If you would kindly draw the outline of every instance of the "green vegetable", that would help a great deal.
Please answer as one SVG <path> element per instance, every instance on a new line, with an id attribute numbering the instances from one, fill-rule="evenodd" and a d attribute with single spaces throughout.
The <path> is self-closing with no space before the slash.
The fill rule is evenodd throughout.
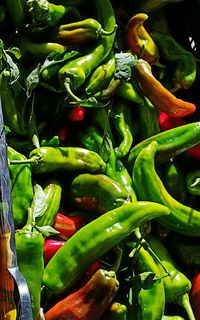
<path id="1" fill-rule="evenodd" d="M 45 269 L 43 279 L 44 296 L 47 300 L 49 295 L 54 297 L 66 293 L 74 287 L 91 264 L 101 257 L 113 247 L 132 232 L 135 228 L 149 220 L 157 217 L 161 215 L 168 215 L 169 213 L 167 208 L 159 204 L 147 202 L 138 202 L 134 204 L 125 204 L 120 207 L 107 212 L 78 230 L 57 252 L 49 262 Z"/>
<path id="2" fill-rule="evenodd" d="M 193 170 L 189 172 L 188 172 L 186 176 L 186 186 L 188 191 L 193 195 L 200 195 L 200 170 Z"/>
<path id="3" fill-rule="evenodd" d="M 170 211 L 170 215 L 164 219 L 161 218 L 157 219 L 158 222 L 167 228 L 186 235 L 195 236 L 200 236 L 200 212 L 194 209 L 184 205 L 173 198 L 171 196 L 167 191 L 164 186 L 161 180 L 155 170 L 155 156 L 158 149 L 158 144 L 156 141 L 152 141 L 148 146 L 141 151 L 136 159 L 133 169 L 133 181 L 137 196 L 139 200 L 144 200 L 156 202 L 167 206 Z"/>

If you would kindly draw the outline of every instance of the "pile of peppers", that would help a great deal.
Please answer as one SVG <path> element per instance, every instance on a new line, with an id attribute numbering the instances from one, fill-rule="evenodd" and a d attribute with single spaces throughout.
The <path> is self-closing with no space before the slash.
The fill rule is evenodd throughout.
<path id="1" fill-rule="evenodd" d="M 4 129 L 6 137 L 17 259 L 19 270 L 27 282 L 31 300 L 32 318 L 27 320 L 182 320 L 200 320 L 200 140 L 199 55 L 200 47 L 198 14 L 200 6 L 197 0 L 191 5 L 188 0 L 19 0 L 3 0 L 0 5 L 0 95 L 3 107 Z M 17 315 L 9 298 L 17 290 L 10 285 L 6 272 L 0 278 L 0 319 L 19 319 L 20 308 L 17 294 L 15 300 Z"/>

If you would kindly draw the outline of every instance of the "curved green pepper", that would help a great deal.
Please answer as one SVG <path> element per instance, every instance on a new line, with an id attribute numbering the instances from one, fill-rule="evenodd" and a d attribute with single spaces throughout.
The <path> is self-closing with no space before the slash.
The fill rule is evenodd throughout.
<path id="1" fill-rule="evenodd" d="M 157 202 L 167 206 L 170 211 L 170 215 L 164 219 L 157 219 L 158 222 L 163 225 L 167 228 L 186 235 L 195 236 L 200 236 L 200 212 L 194 209 L 184 205 L 173 198 L 171 196 L 167 191 L 164 186 L 161 180 L 155 170 L 155 155 L 158 149 L 158 144 L 156 141 L 152 141 L 149 145 L 140 152 L 135 162 L 133 169 L 133 181 L 137 196 L 139 200 L 145 200 Z"/>
<path id="2" fill-rule="evenodd" d="M 158 119 L 159 112 L 147 98 L 144 98 L 143 102 L 139 104 L 139 119 L 141 135 L 141 139 L 145 139 L 154 135 L 158 134 L 160 131 Z"/>
<path id="3" fill-rule="evenodd" d="M 72 289 L 81 278 L 90 265 L 101 257 L 113 247 L 127 236 L 136 228 L 147 221 L 162 215 L 168 215 L 169 211 L 166 207 L 155 203 L 145 202 L 138 202 L 134 204 L 125 204 L 120 207 L 107 212 L 81 228 L 59 249 L 46 266 L 43 278 L 43 290 L 44 298 L 48 299 L 52 294 L 55 300 L 55 296 L 65 293 Z"/>
<path id="4" fill-rule="evenodd" d="M 9 146 L 7 148 L 7 152 L 9 168 L 10 177 L 11 185 L 11 192 L 12 202 L 13 216 L 15 228 L 19 228 L 23 226 L 26 222 L 27 218 L 27 210 L 31 203 L 33 198 L 32 174 L 30 164 L 23 164 L 16 166 L 11 165 L 10 162 L 13 160 L 26 160 L 25 156 L 19 153 Z"/>
<path id="5" fill-rule="evenodd" d="M 51 182 L 53 183 L 49 183 L 44 189 L 44 193 L 46 197 L 47 208 L 43 214 L 36 219 L 36 222 L 37 226 L 52 226 L 54 222 L 54 218 L 58 211 L 60 206 L 61 196 L 61 192 L 62 190 L 60 185 L 56 182 Z"/>
<path id="6" fill-rule="evenodd" d="M 132 148 L 129 154 L 128 164 L 130 168 L 133 164 L 140 151 L 153 141 L 157 141 L 158 145 L 158 150 L 156 156 L 156 161 L 164 162 L 177 155 L 183 152 L 199 143 L 200 137 L 200 122 L 194 122 L 174 128 L 161 132 L 146 139 L 141 141 Z"/>
<path id="7" fill-rule="evenodd" d="M 165 290 L 166 302 L 178 304 L 183 307 L 186 311 L 190 320 L 194 320 L 194 315 L 190 304 L 188 295 L 191 288 L 191 283 L 189 279 L 179 270 L 177 268 L 168 251 L 165 247 L 159 240 L 154 238 L 152 235 L 148 235 L 147 240 L 151 248 L 154 252 L 159 258 L 162 264 L 162 265 L 156 262 L 160 271 L 161 276 L 163 276 L 163 280 Z M 165 276 L 166 274 L 163 268 L 163 265 L 170 275 L 171 276 Z"/>
<path id="8" fill-rule="evenodd" d="M 17 260 L 21 274 L 23 275 L 26 281 L 29 288 L 30 293 L 33 316 L 33 320 L 37 320 L 39 316 L 40 305 L 41 297 L 41 288 L 42 280 L 44 269 L 44 263 L 43 252 L 44 240 L 43 236 L 33 225 L 33 212 L 29 207 L 28 214 L 28 219 L 26 224 L 21 230 L 16 230 L 15 235 L 15 239 L 17 256 Z"/>
<path id="9" fill-rule="evenodd" d="M 193 195 L 200 195 L 200 170 L 192 170 L 194 171 L 190 171 L 186 176 L 186 186 L 188 191 Z"/>
<path id="10" fill-rule="evenodd" d="M 70 196 L 71 194 L 71 201 L 77 206 L 82 209 L 92 211 L 101 214 L 120 206 L 127 202 L 130 202 L 129 196 L 128 192 L 123 185 L 111 178 L 103 174 L 94 174 L 84 173 L 75 177 L 72 182 Z"/>
<path id="11" fill-rule="evenodd" d="M 30 159 L 23 161 L 12 161 L 11 164 L 30 163 L 32 166 L 32 170 L 36 173 L 43 173 L 52 172 L 58 170 L 67 170 L 71 171 L 78 170 L 82 170 L 94 172 L 102 172 L 105 170 L 106 164 L 98 154 L 92 151 L 83 148 L 75 147 L 50 147 L 46 146 L 48 147 L 43 147 L 37 148 L 31 151 L 30 155 Z"/>

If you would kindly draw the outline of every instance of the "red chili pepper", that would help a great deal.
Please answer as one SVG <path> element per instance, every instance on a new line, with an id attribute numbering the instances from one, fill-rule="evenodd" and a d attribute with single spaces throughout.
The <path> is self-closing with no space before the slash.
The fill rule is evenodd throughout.
<path id="1" fill-rule="evenodd" d="M 128 21 L 127 28 L 126 36 L 127 40 L 127 44 L 130 50 L 138 56 L 138 57 L 143 59 L 147 61 L 151 64 L 155 62 L 159 59 L 159 51 L 156 45 L 151 37 L 144 27 L 143 25 L 144 21 L 148 19 L 148 15 L 144 13 L 139 13 L 135 15 Z"/>
<path id="2" fill-rule="evenodd" d="M 85 117 L 86 112 L 86 108 L 78 106 L 74 106 L 76 107 L 73 107 L 67 110 L 67 119 L 70 121 L 75 122 L 82 121 Z"/>
<path id="3" fill-rule="evenodd" d="M 200 144 L 197 144 L 197 145 L 191 148 L 186 151 L 188 155 L 194 158 L 195 159 L 200 160 Z"/>
<path id="4" fill-rule="evenodd" d="M 43 251 L 44 259 L 44 264 L 47 265 L 47 264 L 53 256 L 65 243 L 65 241 L 49 239 L 46 239 L 45 242 Z"/>
<path id="5" fill-rule="evenodd" d="M 95 272 L 101 268 L 101 264 L 99 260 L 97 260 L 97 261 L 93 263 L 87 271 L 83 278 L 83 282 L 87 282 L 92 276 Z"/>
<path id="6" fill-rule="evenodd" d="M 160 111 L 159 114 L 159 126 L 162 131 L 168 130 L 173 128 L 176 127 L 186 124 L 187 122 L 181 118 L 173 118 L 169 116 L 169 115 L 164 112 Z"/>
<path id="7" fill-rule="evenodd" d="M 59 138 L 62 143 L 66 142 L 68 137 L 68 130 L 67 126 L 64 126 L 60 128 L 56 131 L 56 136 L 57 134 Z"/>
<path id="8" fill-rule="evenodd" d="M 179 118 L 193 114 L 196 110 L 196 106 L 192 103 L 179 99 L 168 90 L 156 79 L 152 73 L 151 67 L 149 63 L 145 60 L 139 59 L 135 65 L 134 73 L 135 77 L 139 83 L 140 86 L 143 93 L 153 104 L 158 110 L 167 113 L 171 117 L 175 118 Z"/>
<path id="9" fill-rule="evenodd" d="M 192 287 L 190 293 L 190 299 L 191 305 L 193 309 L 195 317 L 196 320 L 200 320 L 200 273 L 198 273 L 193 277 L 192 282 Z"/>
<path id="10" fill-rule="evenodd" d="M 64 215 L 60 213 L 57 213 L 54 220 L 53 228 L 59 232 L 58 237 L 62 238 L 62 239 L 66 240 L 74 234 L 86 223 L 84 218 L 81 216 L 70 216 Z"/>

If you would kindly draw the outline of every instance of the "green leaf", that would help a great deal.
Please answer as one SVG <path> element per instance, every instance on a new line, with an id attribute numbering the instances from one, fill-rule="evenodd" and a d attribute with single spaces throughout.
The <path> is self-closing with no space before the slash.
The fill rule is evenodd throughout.
<path id="1" fill-rule="evenodd" d="M 152 272 L 144 272 L 142 273 L 141 273 L 135 277 L 136 282 L 138 287 L 140 287 L 142 289 L 149 289 L 153 287 L 156 282 L 160 281 L 160 277 L 159 279 L 156 274 Z"/>
<path id="2" fill-rule="evenodd" d="M 59 234 L 59 232 L 50 226 L 41 226 L 43 227 L 36 226 L 37 229 L 46 237 L 54 235 Z"/>
<path id="3" fill-rule="evenodd" d="M 32 138 L 33 145 L 37 148 L 41 147 L 40 146 L 39 139 L 37 135 L 35 133 Z"/>
<path id="4" fill-rule="evenodd" d="M 6 49 L 7 54 L 8 53 L 12 53 L 10 54 L 14 55 L 15 58 L 19 60 L 21 57 L 21 52 L 19 48 L 17 47 L 13 47 Z"/>
<path id="5" fill-rule="evenodd" d="M 103 139 L 100 151 L 100 155 L 102 159 L 106 162 L 107 162 L 111 153 L 113 149 L 112 139 L 111 141 L 109 134 L 106 132 L 103 137 Z"/>
<path id="6" fill-rule="evenodd" d="M 74 51 L 66 52 L 66 50 L 58 50 L 49 54 L 46 58 L 44 62 L 41 67 L 40 72 L 40 73 L 45 69 L 53 65 L 62 63 L 71 59 L 75 57 L 80 55 L 81 54 L 77 51 Z"/>
<path id="7" fill-rule="evenodd" d="M 34 193 L 33 200 L 31 206 L 31 208 L 33 212 L 34 219 L 43 215 L 45 212 L 47 208 L 47 198 L 41 186 L 37 184 L 34 187 Z"/>
<path id="8" fill-rule="evenodd" d="M 12 84 L 18 80 L 19 78 L 19 69 L 17 65 L 13 60 L 10 55 L 6 53 L 6 60 L 10 70 L 10 84 Z"/>
<path id="9" fill-rule="evenodd" d="M 25 85 L 27 98 L 29 98 L 31 96 L 32 92 L 37 86 L 39 83 L 39 79 L 40 81 L 39 77 L 40 75 L 41 63 L 39 63 L 33 71 L 32 69 L 32 71 L 27 77 L 25 81 Z"/>
<path id="10" fill-rule="evenodd" d="M 116 79 L 120 79 L 126 81 L 130 80 L 132 73 L 132 69 L 134 66 L 136 62 L 137 58 L 131 53 L 117 53 L 116 55 L 115 53 L 116 67 L 116 68 L 114 76 Z"/>

